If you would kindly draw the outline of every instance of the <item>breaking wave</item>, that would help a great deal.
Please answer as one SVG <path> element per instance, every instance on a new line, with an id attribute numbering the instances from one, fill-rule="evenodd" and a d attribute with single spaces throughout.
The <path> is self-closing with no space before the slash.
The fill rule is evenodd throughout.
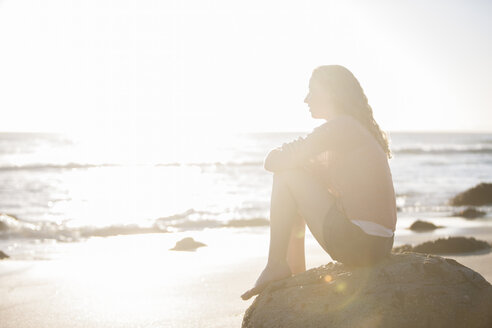
<path id="1" fill-rule="evenodd" d="M 464 154 L 468 153 L 477 154 L 492 154 L 492 147 L 478 144 L 480 145 L 463 145 L 441 146 L 422 146 L 400 147 L 395 147 L 390 150 L 396 154 L 413 154 L 411 155 L 420 154 Z"/>
<path id="2" fill-rule="evenodd" d="M 0 239 L 18 238 L 27 239 L 53 239 L 62 242 L 74 242 L 93 237 L 107 237 L 119 235 L 126 235 L 152 233 L 171 233 L 177 231 L 202 229 L 207 228 L 239 228 L 265 226 L 269 226 L 269 221 L 265 218 L 255 218 L 233 219 L 225 221 L 213 219 L 201 219 L 193 220 L 188 217 L 193 214 L 201 214 L 205 213 L 191 209 L 181 214 L 177 214 L 172 216 L 159 218 L 150 222 L 146 225 L 130 224 L 118 224 L 99 227 L 91 226 L 70 227 L 65 224 L 45 221 L 35 222 L 26 221 L 7 214 L 0 214 Z"/>

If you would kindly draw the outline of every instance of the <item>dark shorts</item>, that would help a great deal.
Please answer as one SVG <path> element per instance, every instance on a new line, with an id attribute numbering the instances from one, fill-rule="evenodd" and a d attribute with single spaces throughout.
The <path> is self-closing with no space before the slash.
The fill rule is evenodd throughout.
<path id="1" fill-rule="evenodd" d="M 365 266 L 374 264 L 389 256 L 393 246 L 394 236 L 390 237 L 386 237 L 370 235 L 364 232 L 360 227 L 353 223 L 345 217 L 344 213 L 340 212 L 334 205 L 327 215 L 324 222 L 324 235 L 326 246 L 325 251 L 329 254 L 332 259 L 351 266 Z"/>

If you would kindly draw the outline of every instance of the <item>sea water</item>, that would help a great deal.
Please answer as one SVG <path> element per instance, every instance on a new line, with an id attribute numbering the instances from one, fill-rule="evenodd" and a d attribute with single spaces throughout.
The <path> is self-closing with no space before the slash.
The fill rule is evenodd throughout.
<path id="1" fill-rule="evenodd" d="M 33 241 L 78 242 L 94 237 L 149 233 L 168 233 L 208 229 L 268 229 L 272 173 L 263 169 L 263 161 L 268 151 L 309 132 L 280 132 L 274 133 L 243 133 L 190 136 L 163 141 L 158 138 L 137 139 L 129 137 L 101 136 L 94 138 L 47 133 L 0 133 L 0 214 L 0 250 L 14 243 L 28 249 Z M 453 196 L 482 182 L 492 182 L 492 133 L 453 133 L 389 132 L 390 146 L 394 157 L 389 160 L 398 206 L 398 229 L 402 229 L 415 219 L 431 219 L 435 223 L 443 222 L 461 224 L 491 224 L 492 206 L 481 206 L 476 208 L 487 212 L 486 216 L 473 222 L 455 217 L 453 213 L 464 208 L 449 206 L 448 202 Z"/>

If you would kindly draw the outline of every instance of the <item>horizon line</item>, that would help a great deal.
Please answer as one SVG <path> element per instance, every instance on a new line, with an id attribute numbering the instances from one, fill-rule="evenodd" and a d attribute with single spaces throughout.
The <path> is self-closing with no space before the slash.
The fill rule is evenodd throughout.
<path id="1" fill-rule="evenodd" d="M 483 134 L 492 133 L 492 130 L 458 130 L 454 129 L 446 130 L 412 130 L 407 129 L 403 130 L 382 130 L 388 134 L 397 133 L 457 133 L 470 133 Z M 239 134 L 247 134 L 280 133 L 310 133 L 310 130 L 256 130 L 232 131 L 224 130 L 223 133 L 227 133 L 231 132 Z M 25 130 L 15 130 L 11 131 L 0 131 L 1 134 L 16 134 L 14 133 L 23 134 L 64 134 L 69 135 L 73 132 L 53 131 L 45 131 L 37 130 L 39 131 Z"/>

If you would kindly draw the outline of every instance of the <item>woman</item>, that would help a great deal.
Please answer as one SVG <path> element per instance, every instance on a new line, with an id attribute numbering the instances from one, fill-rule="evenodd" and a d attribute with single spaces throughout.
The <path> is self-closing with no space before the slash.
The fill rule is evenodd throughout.
<path id="1" fill-rule="evenodd" d="M 327 120 L 324 124 L 317 127 L 304 138 L 300 137 L 273 150 L 265 157 L 264 168 L 274 173 L 270 209 L 270 244 L 267 264 L 253 287 L 240 296 L 245 300 L 260 293 L 269 283 L 305 271 L 304 241 L 305 223 L 309 228 L 311 233 L 331 258 L 352 267 L 371 265 L 389 256 L 392 249 L 397 216 L 395 194 L 388 159 L 392 157 L 387 136 L 374 120 L 372 110 L 358 81 L 348 69 L 339 65 L 324 65 L 314 69 L 309 84 L 309 92 L 303 102 L 308 104 L 312 117 Z"/>

